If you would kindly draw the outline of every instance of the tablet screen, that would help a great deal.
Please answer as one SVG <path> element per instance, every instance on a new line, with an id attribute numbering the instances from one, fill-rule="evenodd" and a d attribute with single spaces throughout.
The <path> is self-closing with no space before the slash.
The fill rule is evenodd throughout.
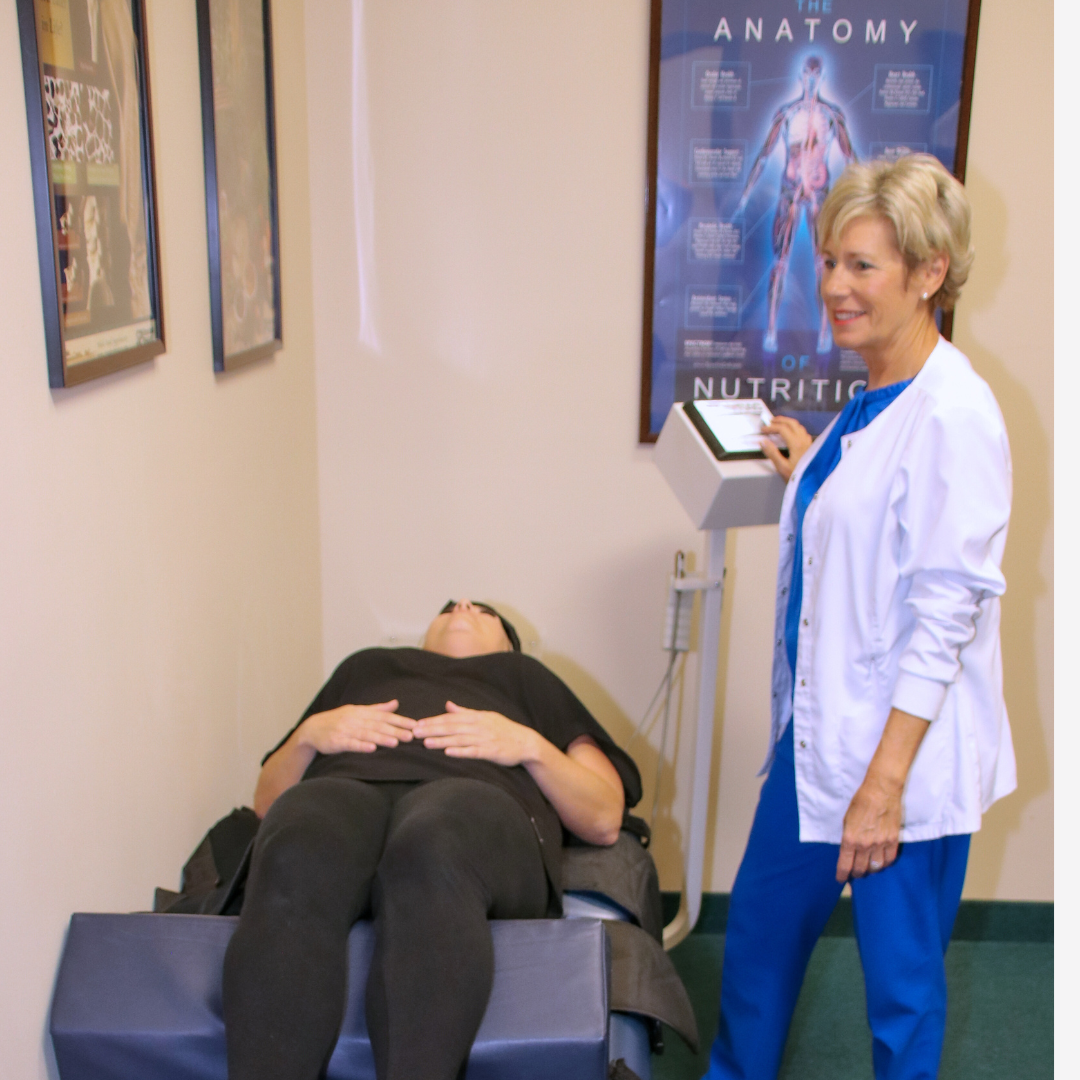
<path id="1" fill-rule="evenodd" d="M 704 400 L 685 403 L 684 407 L 688 415 L 718 458 L 747 457 L 764 457 L 760 447 L 762 425 L 772 421 L 772 414 L 763 401 L 756 399 Z"/>

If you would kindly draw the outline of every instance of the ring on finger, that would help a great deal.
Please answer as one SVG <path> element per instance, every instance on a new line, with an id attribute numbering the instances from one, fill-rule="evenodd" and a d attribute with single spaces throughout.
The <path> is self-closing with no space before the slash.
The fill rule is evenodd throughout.
<path id="1" fill-rule="evenodd" d="M 869 861 L 869 868 L 873 871 L 878 871 L 882 869 L 883 865 L 881 862 L 873 860 Z"/>

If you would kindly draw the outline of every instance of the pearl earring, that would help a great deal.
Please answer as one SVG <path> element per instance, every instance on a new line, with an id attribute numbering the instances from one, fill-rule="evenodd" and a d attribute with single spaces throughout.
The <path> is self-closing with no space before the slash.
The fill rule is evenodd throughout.
<path id="1" fill-rule="evenodd" d="M 928 298 L 928 294 L 929 293 L 925 292 L 921 295 L 923 300 L 927 300 Z"/>

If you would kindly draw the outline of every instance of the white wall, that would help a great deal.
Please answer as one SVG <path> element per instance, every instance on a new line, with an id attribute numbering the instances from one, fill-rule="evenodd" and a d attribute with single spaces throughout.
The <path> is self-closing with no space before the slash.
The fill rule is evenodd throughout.
<path id="1" fill-rule="evenodd" d="M 73 911 L 148 910 L 155 885 L 176 888 L 180 866 L 210 824 L 237 804 L 249 803 L 258 759 L 309 700 L 320 676 L 321 643 L 303 25 L 300 5 L 276 13 L 285 349 L 272 360 L 222 379 L 212 375 L 195 4 L 147 0 L 168 353 L 147 365 L 67 391 L 48 390 L 19 43 L 14 3 L 0 11 L 0 235 L 4 237 L 0 262 L 0 594 L 0 897 L 0 1078 L 46 1076 L 45 1018 L 66 923 Z"/>
<path id="2" fill-rule="evenodd" d="M 324 663 L 328 669 L 349 650 L 394 636 L 413 642 L 445 598 L 466 594 L 505 604 L 548 663 L 565 677 L 616 736 L 625 738 L 660 678 L 664 657 L 658 646 L 668 568 L 677 547 L 697 549 L 697 537 L 637 440 L 643 220 L 647 5 L 643 3 L 458 3 L 319 0 L 308 5 L 308 53 L 323 559 Z M 369 138 L 374 212 L 374 261 L 363 268 L 375 284 L 374 324 L 360 324 L 358 250 L 349 177 Z M 371 123 L 357 122 L 358 154 L 352 144 L 352 80 L 367 86 Z M 350 12 L 365 10 L 362 50 L 354 55 Z"/>
<path id="3" fill-rule="evenodd" d="M 698 550 L 699 540 L 636 438 L 639 388 L 648 3 L 644 0 L 461 0 L 308 0 L 309 113 L 317 359 L 325 669 L 353 649 L 393 638 L 411 643 L 446 597 L 465 594 L 503 604 L 523 621 L 539 655 L 567 680 L 617 738 L 626 739 L 662 675 L 661 631 L 666 577 L 676 548 Z M 1005 638 L 1008 687 L 1022 770 L 1021 791 L 989 815 L 973 849 L 969 896 L 1051 898 L 1050 434 L 1050 25 L 1048 0 L 1038 0 L 1048 18 L 1016 21 L 996 5 L 984 5 L 969 168 L 980 256 L 956 336 L 1001 398 L 1017 457 L 1017 511 L 1009 546 Z M 721 671 L 716 813 L 705 882 L 713 890 L 729 889 L 748 830 L 765 742 L 776 529 L 742 531 L 731 543 Z M 688 745 L 684 734 L 682 776 L 665 775 L 657 854 L 665 887 L 677 886 Z M 655 743 L 635 750 L 650 784 L 656 760 Z"/>
<path id="4" fill-rule="evenodd" d="M 1053 3 L 1049 0 L 1026 4 L 1024 18 L 1017 20 L 1006 4 L 982 5 L 973 101 L 967 185 L 974 209 L 975 270 L 957 310 L 954 339 L 992 388 L 1000 404 L 1009 433 L 1014 467 L 1014 501 L 1004 565 L 1008 590 L 1002 602 L 1002 640 L 1005 668 L 1005 690 L 1017 753 L 1019 790 L 991 810 L 973 844 L 965 896 L 1053 900 L 1054 618 L 1053 475 L 1054 355 Z"/>

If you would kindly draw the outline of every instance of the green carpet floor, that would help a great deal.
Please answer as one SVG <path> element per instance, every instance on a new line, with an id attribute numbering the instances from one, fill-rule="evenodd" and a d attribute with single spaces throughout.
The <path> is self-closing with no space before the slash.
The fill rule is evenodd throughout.
<path id="1" fill-rule="evenodd" d="M 940 1080 L 1047 1080 L 1053 1076 L 1053 940 L 953 940 L 947 955 L 947 972 L 950 997 L 946 1038 Z M 846 936 L 822 937 L 813 955 L 797 1008 L 780 1077 L 784 1080 L 872 1080 L 871 1046 L 865 1011 L 863 980 L 854 938 Z M 666 1051 L 653 1059 L 653 1080 L 697 1080 L 706 1070 L 709 1047 L 716 1031 L 724 934 L 695 932 L 670 953 L 693 999 L 702 1040 L 702 1050 L 695 1058 L 672 1031 L 665 1031 Z"/>

